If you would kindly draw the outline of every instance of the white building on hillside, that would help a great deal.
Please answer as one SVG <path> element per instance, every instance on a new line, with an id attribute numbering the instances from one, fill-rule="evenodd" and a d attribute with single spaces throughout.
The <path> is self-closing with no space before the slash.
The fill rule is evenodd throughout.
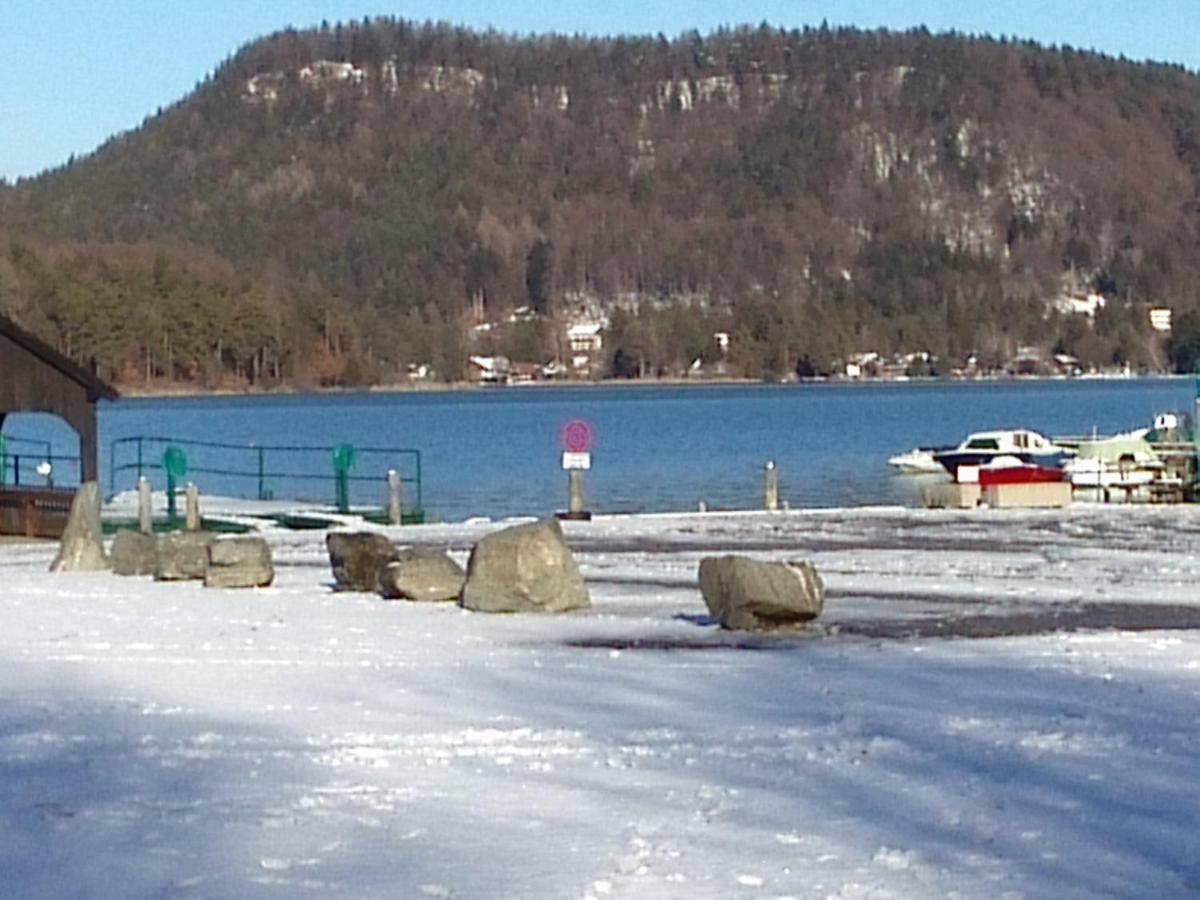
<path id="1" fill-rule="evenodd" d="M 1159 332 L 1168 333 L 1172 331 L 1172 310 L 1169 308 L 1153 308 L 1149 310 L 1149 321 L 1152 329 Z"/>
<path id="2" fill-rule="evenodd" d="M 1106 306 L 1106 299 L 1103 295 L 1093 292 L 1089 292 L 1085 294 L 1077 294 L 1073 293 L 1060 295 L 1053 300 L 1054 309 L 1063 315 L 1083 315 L 1089 318 L 1094 318 L 1098 310 Z"/>
<path id="3" fill-rule="evenodd" d="M 588 319 L 574 323 L 567 328 L 566 335 L 572 356 L 572 365 L 577 370 L 584 370 L 596 364 L 603 349 L 606 323 Z"/>

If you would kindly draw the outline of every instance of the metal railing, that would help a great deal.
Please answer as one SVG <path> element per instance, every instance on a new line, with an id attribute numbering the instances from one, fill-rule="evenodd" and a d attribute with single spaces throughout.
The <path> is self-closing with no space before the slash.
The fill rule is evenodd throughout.
<path id="1" fill-rule="evenodd" d="M 55 454 L 51 442 L 47 440 L 18 437 L 0 434 L 0 486 L 52 486 L 56 483 L 72 485 L 78 484 L 80 476 L 80 459 L 79 455 Z M 48 470 L 38 468 L 44 465 L 49 466 Z"/>
<path id="2" fill-rule="evenodd" d="M 139 478 L 157 473 L 170 483 L 181 476 L 198 483 L 206 492 L 262 500 L 294 500 L 310 502 L 337 502 L 339 506 L 350 500 L 349 489 L 370 485 L 378 490 L 369 500 L 376 506 L 385 494 L 388 470 L 396 470 L 404 487 L 405 505 L 422 509 L 421 451 L 405 448 L 350 447 L 352 463 L 347 466 L 345 446 L 237 444 L 180 439 L 158 436 L 132 436 L 111 441 L 109 459 L 109 491 L 114 494 L 124 487 L 135 488 Z"/>

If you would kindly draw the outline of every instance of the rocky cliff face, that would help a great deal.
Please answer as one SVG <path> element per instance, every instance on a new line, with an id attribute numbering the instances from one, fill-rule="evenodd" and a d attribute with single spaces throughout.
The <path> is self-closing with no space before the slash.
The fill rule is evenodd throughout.
<path id="1" fill-rule="evenodd" d="M 516 38 L 387 20 L 279 36 L 246 47 L 187 99 L 71 166 L 0 192 L 0 226 L 48 241 L 171 242 L 339 299 L 345 310 L 472 312 L 484 319 L 529 303 L 538 309 L 571 296 L 630 309 L 680 298 L 717 312 L 768 299 L 784 308 L 836 316 L 840 337 L 895 347 L 919 339 L 930 346 L 981 346 L 980 329 L 1005 330 L 1015 317 L 1036 320 L 1065 279 L 1111 298 L 1112 329 L 1138 329 L 1146 305 L 1193 306 L 1200 267 L 1200 79 L 1177 68 L 1133 64 L 1075 51 L 916 32 L 728 30 L 705 37 L 604 39 Z"/>

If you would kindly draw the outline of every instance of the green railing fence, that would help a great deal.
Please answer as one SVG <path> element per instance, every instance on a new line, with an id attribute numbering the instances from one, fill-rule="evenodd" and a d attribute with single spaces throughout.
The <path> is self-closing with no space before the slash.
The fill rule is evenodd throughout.
<path id="1" fill-rule="evenodd" d="M 49 440 L 26 438 L 0 434 L 0 486 L 52 486 L 56 483 L 68 485 L 78 484 L 80 469 L 79 455 L 55 454 Z M 44 463 L 50 466 L 49 474 L 44 474 L 37 469 Z"/>
<path id="2" fill-rule="evenodd" d="M 135 487 L 139 478 L 158 475 L 171 493 L 176 482 L 184 477 L 196 482 L 205 493 L 262 500 L 296 500 L 310 502 L 332 502 L 340 509 L 347 509 L 352 501 L 378 506 L 385 496 L 388 470 L 398 472 L 404 492 L 405 507 L 423 509 L 420 450 L 404 448 L 298 445 L 233 444 L 155 436 L 132 436 L 111 441 L 109 459 L 109 489 L 112 494 Z"/>

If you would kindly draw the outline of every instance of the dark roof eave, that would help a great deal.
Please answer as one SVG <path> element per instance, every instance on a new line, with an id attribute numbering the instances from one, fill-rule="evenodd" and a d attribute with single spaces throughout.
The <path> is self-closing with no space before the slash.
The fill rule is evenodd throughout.
<path id="1" fill-rule="evenodd" d="M 51 347 L 40 339 L 19 327 L 9 319 L 0 315 L 0 335 L 6 336 L 44 362 L 76 382 L 86 390 L 89 402 L 95 402 L 101 399 L 108 400 L 115 400 L 119 398 L 119 392 L 96 375 Z"/>

